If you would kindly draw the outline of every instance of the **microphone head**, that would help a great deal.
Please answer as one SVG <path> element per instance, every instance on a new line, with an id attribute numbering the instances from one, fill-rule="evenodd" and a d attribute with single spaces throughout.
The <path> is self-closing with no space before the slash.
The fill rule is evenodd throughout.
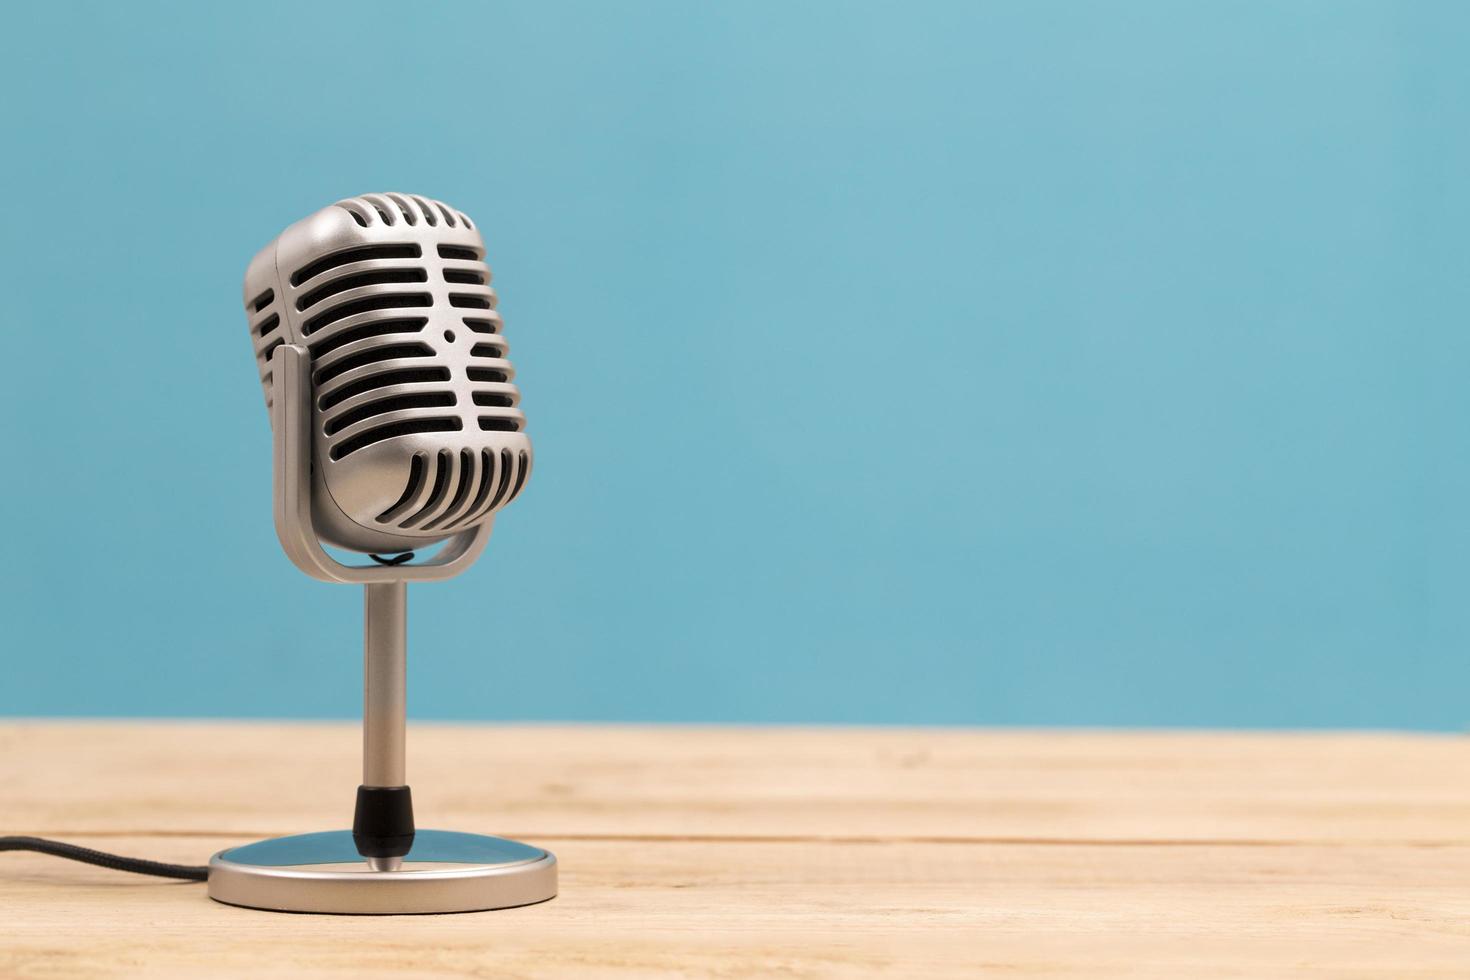
<path id="1" fill-rule="evenodd" d="M 468 217 L 442 203 L 415 194 L 367 194 L 337 202 L 289 226 L 250 262 L 244 284 L 245 308 L 268 410 L 273 403 L 271 354 L 282 344 L 302 345 L 310 351 L 314 450 L 312 518 L 321 537 L 330 544 L 358 552 L 388 554 L 424 548 L 487 520 L 519 494 L 528 478 L 533 457 L 487 265 L 482 237 Z"/>

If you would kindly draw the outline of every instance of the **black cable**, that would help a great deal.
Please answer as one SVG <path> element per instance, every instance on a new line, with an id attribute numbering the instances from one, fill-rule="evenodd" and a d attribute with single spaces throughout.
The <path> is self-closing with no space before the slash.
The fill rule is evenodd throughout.
<path id="1" fill-rule="evenodd" d="M 32 851 L 82 862 L 110 869 L 169 878 L 204 881 L 208 878 L 208 866 L 181 865 L 115 855 L 76 845 L 41 838 L 22 836 L 0 836 L 0 851 Z"/>

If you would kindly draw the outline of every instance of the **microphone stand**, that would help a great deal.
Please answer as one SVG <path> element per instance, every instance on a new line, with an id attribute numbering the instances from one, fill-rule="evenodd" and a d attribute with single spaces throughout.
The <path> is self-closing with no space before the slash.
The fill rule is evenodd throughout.
<path id="1" fill-rule="evenodd" d="M 363 785 L 377 787 L 407 786 L 405 775 L 406 680 L 406 582 L 365 585 L 364 648 L 363 776 Z"/>
<path id="2" fill-rule="evenodd" d="M 371 914 L 460 912 L 512 907 L 546 901 L 557 893 L 557 861 L 551 852 L 515 841 L 482 835 L 415 828 L 406 771 L 406 595 L 408 582 L 444 580 L 466 569 L 482 552 L 493 528 L 493 518 L 448 538 L 435 556 L 423 562 L 392 565 L 344 565 L 326 552 L 311 520 L 313 420 L 309 354 L 305 346 L 278 346 L 272 358 L 273 497 L 276 531 L 287 556 L 304 572 L 322 581 L 364 585 L 364 675 L 363 766 L 352 830 L 299 834 L 222 850 L 210 859 L 209 896 L 227 904 L 277 911 Z"/>
<path id="3" fill-rule="evenodd" d="M 365 584 L 364 588 L 364 660 L 363 771 L 353 828 L 357 848 L 374 870 L 391 871 L 400 869 L 403 855 L 411 849 L 414 832 L 411 801 L 406 776 L 406 581 Z"/>

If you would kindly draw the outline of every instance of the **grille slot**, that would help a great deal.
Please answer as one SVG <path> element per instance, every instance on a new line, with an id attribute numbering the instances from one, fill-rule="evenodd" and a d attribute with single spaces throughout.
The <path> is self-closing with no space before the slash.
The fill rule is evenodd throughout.
<path id="1" fill-rule="evenodd" d="M 397 194 L 390 193 L 386 195 L 393 203 L 397 205 L 408 225 L 413 226 L 417 226 L 417 217 L 414 208 L 403 198 Z"/>
<path id="2" fill-rule="evenodd" d="M 291 285 L 296 287 L 326 271 L 348 264 L 367 260 L 417 258 L 421 257 L 421 249 L 417 244 L 405 243 L 354 247 L 328 255 L 305 266 L 293 274 L 290 279 Z"/>
<path id="3" fill-rule="evenodd" d="M 410 462 L 410 470 L 404 492 L 396 503 L 375 518 L 380 523 L 389 523 L 411 504 L 421 491 L 424 483 L 425 453 L 415 453 Z"/>
<path id="4" fill-rule="evenodd" d="M 530 466 L 530 455 L 524 450 L 514 453 L 509 449 L 502 449 L 498 453 L 488 449 L 480 451 L 479 460 L 478 485 L 472 501 L 461 509 L 451 507 L 436 525 L 426 525 L 424 530 L 435 529 L 454 530 L 470 526 L 482 520 L 489 514 L 509 503 L 520 492 L 528 477 Z"/>
<path id="5" fill-rule="evenodd" d="M 508 395 L 496 393 L 476 391 L 472 393 L 472 400 L 475 405 L 485 407 L 514 407 L 514 399 Z"/>
<path id="6" fill-rule="evenodd" d="M 518 468 L 513 487 L 508 497 L 502 502 L 503 506 L 516 498 L 525 484 L 529 471 L 529 454 L 522 449 L 518 455 Z"/>
<path id="7" fill-rule="evenodd" d="M 303 334 L 308 336 L 330 324 L 354 315 L 386 309 L 419 308 L 432 306 L 432 297 L 426 293 L 409 293 L 405 294 L 386 294 L 367 297 L 342 303 L 318 314 L 306 321 L 303 327 Z"/>
<path id="8" fill-rule="evenodd" d="M 296 303 L 298 311 L 303 311 L 329 297 L 353 289 L 371 285 L 427 282 L 427 273 L 422 269 L 416 268 L 371 270 L 341 277 L 325 284 L 299 298 Z"/>
<path id="9" fill-rule="evenodd" d="M 377 362 L 402 358 L 431 357 L 434 353 L 430 347 L 421 343 L 390 345 L 376 347 L 341 358 L 319 370 L 316 375 L 317 384 L 322 385 L 339 376 L 358 367 Z"/>
<path id="10" fill-rule="evenodd" d="M 496 491 L 488 509 L 493 510 L 500 506 L 505 497 L 512 477 L 513 459 L 511 452 L 507 449 L 502 449 L 500 453 L 500 467 L 499 478 Z"/>
<path id="11" fill-rule="evenodd" d="M 506 351 L 504 347 L 494 343 L 476 343 L 471 350 L 471 357 L 481 357 L 493 359 L 503 359 Z"/>
<path id="12" fill-rule="evenodd" d="M 369 221 L 365 213 L 357 208 L 344 203 L 336 205 L 349 213 L 359 225 L 365 227 L 369 225 Z"/>
<path id="13" fill-rule="evenodd" d="M 441 450 L 437 457 L 437 469 L 432 490 L 427 501 L 415 514 L 402 522 L 402 526 L 413 526 L 436 511 L 448 489 L 449 479 L 453 457 L 449 450 Z"/>
<path id="14" fill-rule="evenodd" d="M 268 410 L 273 404 L 273 375 L 270 359 L 275 349 L 285 341 L 284 331 L 280 331 L 282 320 L 276 300 L 276 293 L 273 287 L 260 290 L 244 304 L 255 352 L 257 367 Z"/>
<path id="15" fill-rule="evenodd" d="M 319 360 L 342 347 L 368 338 L 400 333 L 419 333 L 428 322 L 426 318 L 411 318 L 409 319 L 391 319 L 379 320 L 333 332 L 312 341 L 309 345 L 313 358 Z"/>
<path id="16" fill-rule="evenodd" d="M 329 437 L 371 417 L 417 408 L 452 407 L 457 400 L 453 392 L 426 392 L 395 395 L 366 403 L 332 416 L 324 425 L 324 430 Z"/>
<path id="17" fill-rule="evenodd" d="M 482 458 L 484 477 L 478 494 L 467 516 L 457 523 L 461 526 L 467 526 L 482 520 L 499 506 L 511 479 L 512 456 L 509 450 L 502 449 L 498 454 L 490 450 L 482 450 Z"/>
<path id="18" fill-rule="evenodd" d="M 443 274 L 445 281 L 450 283 L 480 285 L 485 285 L 485 278 L 482 274 L 473 271 L 450 268 L 445 268 Z"/>
<path id="19" fill-rule="evenodd" d="M 478 420 L 479 429 L 486 431 L 498 431 L 519 432 L 519 424 L 517 420 L 503 417 L 489 416 L 480 416 Z"/>
<path id="20" fill-rule="evenodd" d="M 447 382 L 451 378 L 448 368 L 434 368 L 393 370 L 381 372 L 339 387 L 320 397 L 318 406 L 321 411 L 326 411 L 346 400 L 364 392 L 384 387 L 408 384 Z"/>
<path id="21" fill-rule="evenodd" d="M 480 452 L 481 467 L 481 480 L 474 499 L 470 505 L 467 516 L 458 523 L 463 525 L 472 522 L 482 516 L 487 510 L 485 504 L 496 484 L 497 471 L 495 461 L 497 456 L 487 449 Z"/>
<path id="22" fill-rule="evenodd" d="M 462 319 L 463 324 L 475 333 L 486 334 L 498 334 L 501 324 L 498 313 L 492 313 L 487 315 L 495 319 L 466 317 Z"/>
<path id="23" fill-rule="evenodd" d="M 438 255 L 442 258 L 459 260 L 480 261 L 481 255 L 477 250 L 469 247 L 442 244 L 437 246 Z"/>
<path id="24" fill-rule="evenodd" d="M 400 436 L 420 433 L 461 431 L 463 427 L 461 420 L 455 417 L 431 417 L 398 421 L 374 428 L 342 441 L 332 448 L 329 455 L 333 461 L 339 460 L 352 453 L 376 443 Z"/>
<path id="25" fill-rule="evenodd" d="M 475 484 L 477 473 L 475 462 L 476 456 L 468 450 L 461 450 L 458 485 L 453 497 L 442 514 L 423 526 L 423 530 L 431 530 L 448 523 L 458 516 Z"/>
<path id="26" fill-rule="evenodd" d="M 478 309 L 487 310 L 492 308 L 490 300 L 486 297 L 468 294 L 450 294 L 449 299 L 450 305 L 457 308 Z"/>
<path id="27" fill-rule="evenodd" d="M 466 375 L 471 381 L 501 383 L 508 381 L 508 374 L 504 371 L 495 369 L 471 366 L 466 369 Z"/>

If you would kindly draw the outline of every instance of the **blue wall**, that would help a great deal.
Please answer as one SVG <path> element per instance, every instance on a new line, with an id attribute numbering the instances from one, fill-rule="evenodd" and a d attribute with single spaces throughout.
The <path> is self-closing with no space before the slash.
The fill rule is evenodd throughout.
<path id="1" fill-rule="evenodd" d="M 1470 5 L 1448 3 L 1019 3 L 819 4 L 34 4 L 6 13 L 0 251 L 7 367 L 0 414 L 4 449 L 3 714 L 353 716 L 359 702 L 359 594 L 303 578 L 280 553 L 270 523 L 268 431 L 238 300 L 245 261 L 282 226 L 348 193 L 397 188 L 442 197 L 472 214 L 486 232 L 537 449 L 537 474 L 478 566 L 455 582 L 412 590 L 412 710 L 417 717 L 1458 728 L 1470 718 L 1470 492 L 1466 232 L 1470 225 Z"/>

